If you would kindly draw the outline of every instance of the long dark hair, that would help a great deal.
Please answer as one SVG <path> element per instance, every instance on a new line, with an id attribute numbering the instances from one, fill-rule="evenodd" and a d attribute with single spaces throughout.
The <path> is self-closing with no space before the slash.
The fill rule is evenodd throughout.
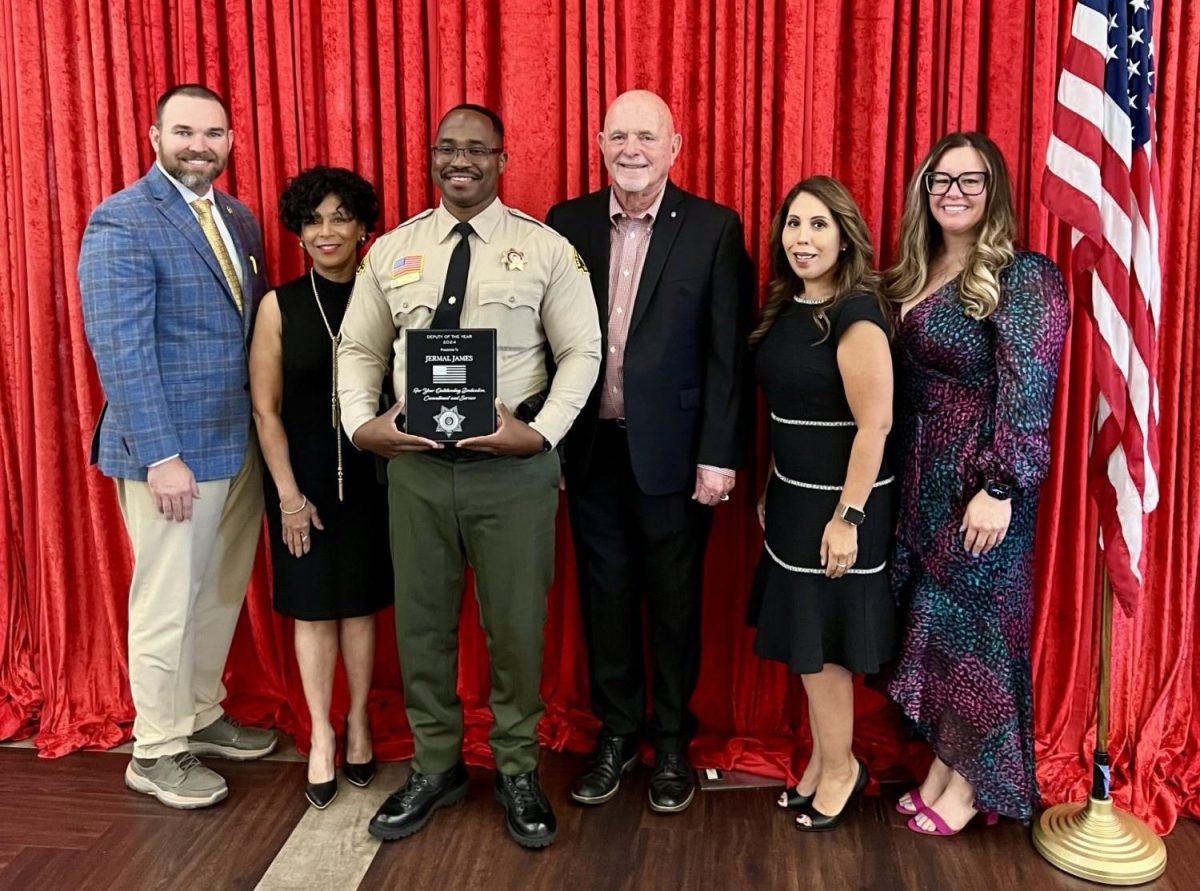
<path id="1" fill-rule="evenodd" d="M 828 312 L 851 293 L 866 293 L 874 297 L 885 311 L 886 306 L 879 293 L 879 277 L 873 268 L 875 252 L 869 229 L 859 207 L 846 187 L 837 180 L 827 176 L 812 176 L 798 183 L 788 192 L 773 220 L 770 235 L 771 279 L 766 287 L 767 300 L 762 309 L 759 322 L 749 337 L 749 344 L 754 347 L 764 338 L 787 302 L 804 291 L 804 282 L 792 269 L 782 244 L 782 235 L 790 207 L 799 194 L 806 193 L 816 198 L 828 207 L 838 226 L 845 244 L 845 250 L 839 254 L 834 295 L 831 301 L 814 309 L 814 319 L 823 333 L 822 342 L 829 334 Z"/>

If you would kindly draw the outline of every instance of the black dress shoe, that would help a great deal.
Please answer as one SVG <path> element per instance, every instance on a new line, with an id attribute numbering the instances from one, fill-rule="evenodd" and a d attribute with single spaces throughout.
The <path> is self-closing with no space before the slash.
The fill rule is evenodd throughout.
<path id="1" fill-rule="evenodd" d="M 587 771 L 576 780 L 570 792 L 572 799 L 582 804 L 597 805 L 609 801 L 619 789 L 621 775 L 633 769 L 638 759 L 638 747 L 636 737 L 630 736 L 624 737 L 603 733 L 598 740 Z"/>
<path id="2" fill-rule="evenodd" d="M 655 766 L 650 778 L 649 801 L 652 810 L 661 813 L 676 813 L 681 812 L 689 807 L 694 797 L 695 785 L 692 771 L 684 755 L 676 753 L 659 753 L 656 758 Z"/>
<path id="3" fill-rule="evenodd" d="M 497 773 L 495 785 L 495 796 L 506 810 L 506 823 L 509 833 L 518 844 L 526 848 L 543 848 L 555 840 L 557 829 L 556 818 L 541 788 L 536 771 L 513 776 Z"/>
<path id="4" fill-rule="evenodd" d="M 324 810 L 337 796 L 337 782 L 336 777 L 329 781 L 318 783 L 306 782 L 306 788 L 305 795 L 310 805 L 319 810 Z"/>
<path id="5" fill-rule="evenodd" d="M 801 831 L 808 832 L 821 832 L 833 830 L 840 825 L 850 804 L 865 788 L 869 780 L 869 775 L 866 765 L 861 760 L 856 759 L 858 766 L 858 775 L 852 790 L 841 810 L 835 815 L 825 815 L 819 811 L 810 803 L 800 809 L 800 815 L 796 819 L 796 828 Z"/>
<path id="6" fill-rule="evenodd" d="M 348 782 L 360 788 L 365 788 L 371 783 L 376 773 L 377 767 L 375 758 L 373 753 L 371 757 L 367 762 L 353 763 L 346 760 L 343 765 L 343 773 Z M 349 719 L 347 718 L 345 735 L 348 747 L 349 731 Z"/>
<path id="7" fill-rule="evenodd" d="M 436 774 L 423 774 L 413 771 L 404 786 L 390 795 L 370 822 L 368 830 L 371 835 L 382 840 L 389 841 L 410 836 L 423 828 L 437 809 L 461 802 L 466 796 L 470 779 L 461 760 L 448 772 Z"/>

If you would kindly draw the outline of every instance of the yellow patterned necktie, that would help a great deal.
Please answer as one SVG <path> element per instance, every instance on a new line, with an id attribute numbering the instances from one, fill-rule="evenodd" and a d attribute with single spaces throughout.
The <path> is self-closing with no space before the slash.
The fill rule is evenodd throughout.
<path id="1" fill-rule="evenodd" d="M 216 257 L 232 293 L 239 312 L 244 312 L 243 294 L 237 274 L 212 214 L 210 199 L 197 199 L 191 204 L 197 212 L 200 225 Z"/>

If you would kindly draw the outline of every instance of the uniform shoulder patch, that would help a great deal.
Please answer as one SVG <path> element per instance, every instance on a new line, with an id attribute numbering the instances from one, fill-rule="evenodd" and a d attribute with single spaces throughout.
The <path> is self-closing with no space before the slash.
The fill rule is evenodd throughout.
<path id="1" fill-rule="evenodd" d="M 589 276 L 589 271 L 577 249 L 572 246 L 572 251 L 574 263 L 581 275 L 585 276 Z"/>

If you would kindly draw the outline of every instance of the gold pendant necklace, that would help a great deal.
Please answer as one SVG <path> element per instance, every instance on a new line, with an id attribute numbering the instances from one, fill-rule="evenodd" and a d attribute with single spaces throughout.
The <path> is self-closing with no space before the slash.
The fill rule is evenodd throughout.
<path id="1" fill-rule="evenodd" d="M 315 269 L 310 269 L 310 281 L 315 301 L 331 343 L 331 421 L 334 429 L 336 442 L 338 502 L 342 502 L 344 493 L 344 476 L 340 421 L 340 407 L 338 401 L 337 351 L 341 341 L 341 330 L 335 335 L 323 308 L 315 280 Z"/>

